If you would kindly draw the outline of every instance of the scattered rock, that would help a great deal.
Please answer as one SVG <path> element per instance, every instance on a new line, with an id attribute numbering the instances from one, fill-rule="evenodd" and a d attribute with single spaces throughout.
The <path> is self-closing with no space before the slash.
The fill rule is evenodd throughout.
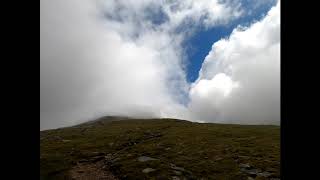
<path id="1" fill-rule="evenodd" d="M 172 169 L 180 171 L 187 171 L 185 169 L 181 167 L 177 167 L 176 165 L 171 163 L 170 166 Z"/>
<path id="2" fill-rule="evenodd" d="M 109 146 L 112 147 L 114 143 L 112 142 L 113 143 L 109 143 Z"/>
<path id="3" fill-rule="evenodd" d="M 118 161 L 122 158 L 117 157 L 117 159 L 115 156 L 110 153 L 108 154 L 105 156 L 104 155 L 105 163 L 106 164 L 107 164 L 111 166 L 117 161 Z"/>
<path id="4" fill-rule="evenodd" d="M 102 167 L 103 170 L 109 170 L 108 166 L 104 165 Z"/>
<path id="5" fill-rule="evenodd" d="M 264 177 L 268 177 L 272 175 L 270 172 L 265 171 L 265 172 L 258 173 L 257 175 L 260 176 Z"/>
<path id="6" fill-rule="evenodd" d="M 243 156 L 239 155 L 238 157 L 244 159 L 250 159 L 250 157 L 248 156 Z"/>
<path id="7" fill-rule="evenodd" d="M 78 161 L 80 162 L 78 163 L 84 163 L 89 161 L 87 159 L 83 159 Z"/>
<path id="8" fill-rule="evenodd" d="M 243 163 L 239 164 L 239 167 L 242 168 L 248 168 L 252 167 L 248 164 L 244 164 Z"/>
<path id="9" fill-rule="evenodd" d="M 280 178 L 270 178 L 270 180 L 280 180 Z"/>
<path id="10" fill-rule="evenodd" d="M 111 157 L 113 157 L 111 153 L 110 153 L 106 155 L 105 158 L 106 160 L 111 159 L 113 158 Z"/>
<path id="11" fill-rule="evenodd" d="M 73 147 L 69 153 L 71 156 L 75 154 L 75 152 L 76 152 L 74 148 Z"/>
<path id="12" fill-rule="evenodd" d="M 146 168 L 141 171 L 144 173 L 149 173 L 155 171 L 155 169 L 151 168 Z"/>
<path id="13" fill-rule="evenodd" d="M 254 176 L 258 175 L 259 172 L 260 174 L 261 170 L 259 169 L 248 169 L 242 168 L 239 170 L 250 175 L 254 175 Z"/>
<path id="14" fill-rule="evenodd" d="M 177 176 L 172 176 L 172 180 L 179 180 L 181 179 Z"/>
<path id="15" fill-rule="evenodd" d="M 163 136 L 160 132 L 152 132 L 149 130 L 145 131 L 144 134 L 145 138 L 150 139 L 151 138 L 155 138 Z"/>
<path id="16" fill-rule="evenodd" d="M 139 162 L 144 162 L 154 160 L 159 160 L 157 159 L 145 156 L 140 156 L 138 159 Z"/>
<path id="17" fill-rule="evenodd" d="M 169 147 L 165 149 L 166 151 L 171 150 L 171 148 Z"/>
<path id="18" fill-rule="evenodd" d="M 113 159 L 112 162 L 113 163 L 122 159 L 118 157 L 118 158 Z"/>
<path id="19" fill-rule="evenodd" d="M 180 171 L 173 170 L 174 174 L 180 176 L 178 175 L 182 175 L 182 172 Z"/>
<path id="20" fill-rule="evenodd" d="M 247 180 L 256 180 L 254 178 L 250 177 L 248 177 Z"/>
<path id="21" fill-rule="evenodd" d="M 83 180 L 118 180 L 110 171 L 106 170 L 105 170 L 101 168 L 103 164 L 102 162 L 97 162 L 99 163 L 87 163 L 79 164 L 73 167 L 69 170 L 68 175 L 68 176 L 71 177 L 66 179 Z"/>
<path id="22" fill-rule="evenodd" d="M 62 142 L 70 142 L 72 140 L 68 140 L 62 139 Z"/>

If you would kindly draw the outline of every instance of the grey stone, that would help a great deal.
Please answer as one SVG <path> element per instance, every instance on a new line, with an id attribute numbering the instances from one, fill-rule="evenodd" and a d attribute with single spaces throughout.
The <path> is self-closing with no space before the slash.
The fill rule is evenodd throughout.
<path id="1" fill-rule="evenodd" d="M 170 167 L 175 170 L 181 171 L 185 171 L 185 169 L 181 167 L 178 167 L 174 164 L 170 164 Z"/>
<path id="2" fill-rule="evenodd" d="M 83 159 L 79 160 L 79 164 L 80 163 L 90 162 L 86 159 Z"/>
<path id="3" fill-rule="evenodd" d="M 176 175 L 182 175 L 182 172 L 180 171 L 173 170 L 173 171 L 175 174 Z"/>
<path id="4" fill-rule="evenodd" d="M 243 156 L 239 155 L 238 157 L 244 159 L 250 159 L 250 157 L 248 156 Z"/>
<path id="5" fill-rule="evenodd" d="M 179 180 L 181 179 L 177 176 L 172 176 L 172 180 Z"/>
<path id="6" fill-rule="evenodd" d="M 121 160 L 121 158 L 119 157 L 114 157 L 113 155 L 109 154 L 106 156 L 104 156 L 105 160 L 105 163 L 110 165 L 111 164 L 117 163 L 115 162 Z"/>
<path id="7" fill-rule="evenodd" d="M 271 176 L 272 174 L 266 171 L 264 172 L 262 172 L 257 174 L 258 176 L 267 177 Z"/>
<path id="8" fill-rule="evenodd" d="M 106 155 L 105 158 L 106 159 L 112 159 L 113 157 L 114 156 L 110 153 Z"/>
<path id="9" fill-rule="evenodd" d="M 256 175 L 262 171 L 258 169 L 248 169 L 242 168 L 240 169 L 243 173 L 244 172 L 251 175 Z"/>
<path id="10" fill-rule="evenodd" d="M 239 167 L 242 168 L 248 168 L 252 167 L 248 164 L 244 164 L 243 163 L 239 164 Z"/>
<path id="11" fill-rule="evenodd" d="M 122 159 L 118 157 L 114 159 L 111 161 L 114 162 L 121 160 Z"/>
<path id="12" fill-rule="evenodd" d="M 138 159 L 139 162 L 144 162 L 152 160 L 159 160 L 157 159 L 145 156 L 140 156 Z"/>
<path id="13" fill-rule="evenodd" d="M 146 168 L 141 171 L 144 173 L 149 173 L 155 171 L 155 169 L 151 168 Z"/>

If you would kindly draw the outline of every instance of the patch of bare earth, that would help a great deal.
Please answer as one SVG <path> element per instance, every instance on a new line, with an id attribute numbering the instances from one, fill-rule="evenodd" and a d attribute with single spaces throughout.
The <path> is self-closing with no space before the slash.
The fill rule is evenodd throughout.
<path id="1" fill-rule="evenodd" d="M 118 180 L 108 169 L 104 167 L 103 162 L 99 162 L 95 163 L 80 163 L 72 168 L 69 173 L 70 176 L 72 180 Z"/>

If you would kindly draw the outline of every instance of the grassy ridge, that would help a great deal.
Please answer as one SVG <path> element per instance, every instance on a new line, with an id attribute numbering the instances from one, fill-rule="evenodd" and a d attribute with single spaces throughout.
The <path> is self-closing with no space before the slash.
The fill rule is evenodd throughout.
<path id="1" fill-rule="evenodd" d="M 136 120 L 129 119 L 118 121 L 113 121 L 108 118 L 72 127 L 53 130 L 49 130 L 40 132 L 40 177 L 43 179 L 60 179 L 67 175 L 68 170 L 81 161 L 88 159 L 99 153 L 107 155 L 112 155 L 112 163 L 108 164 L 112 173 L 120 179 L 171 179 L 175 174 L 171 166 L 173 164 L 178 167 L 183 167 L 184 171 L 178 176 L 181 178 L 185 177 L 191 179 L 247 179 L 249 175 L 239 170 L 239 164 L 248 164 L 256 169 L 270 172 L 274 178 L 279 177 L 280 163 L 280 127 L 276 126 L 226 125 L 222 124 L 194 123 L 186 121 L 170 119 L 164 119 Z M 136 161 L 139 156 L 146 156 L 158 159 L 154 161 L 141 162 Z M 149 173 L 141 173 L 144 168 L 152 168 L 156 171 Z M 267 179 L 259 176 L 255 179 Z"/>

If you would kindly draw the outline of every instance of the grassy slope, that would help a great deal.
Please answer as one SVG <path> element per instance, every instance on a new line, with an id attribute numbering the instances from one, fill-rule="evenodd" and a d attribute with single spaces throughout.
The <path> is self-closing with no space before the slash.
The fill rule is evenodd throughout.
<path id="1" fill-rule="evenodd" d="M 89 158 L 93 152 L 118 153 L 114 156 L 118 159 L 112 165 L 112 172 L 121 179 L 152 179 L 160 174 L 169 177 L 174 175 L 168 164 L 172 163 L 189 171 L 198 179 L 202 177 L 210 179 L 247 179 L 247 175 L 239 171 L 239 163 L 247 163 L 256 168 L 266 171 L 272 172 L 274 177 L 279 177 L 280 163 L 280 126 L 259 126 L 237 125 L 209 124 L 193 123 L 186 121 L 169 119 L 153 120 L 132 120 L 112 121 L 102 120 L 67 128 L 44 131 L 40 132 L 40 176 L 44 179 L 58 179 L 79 160 Z M 147 156 L 159 159 L 158 161 L 138 162 L 137 159 L 140 156 Z M 147 174 L 140 172 L 147 167 L 157 169 L 157 171 Z M 62 141 L 60 138 L 71 141 Z"/>

